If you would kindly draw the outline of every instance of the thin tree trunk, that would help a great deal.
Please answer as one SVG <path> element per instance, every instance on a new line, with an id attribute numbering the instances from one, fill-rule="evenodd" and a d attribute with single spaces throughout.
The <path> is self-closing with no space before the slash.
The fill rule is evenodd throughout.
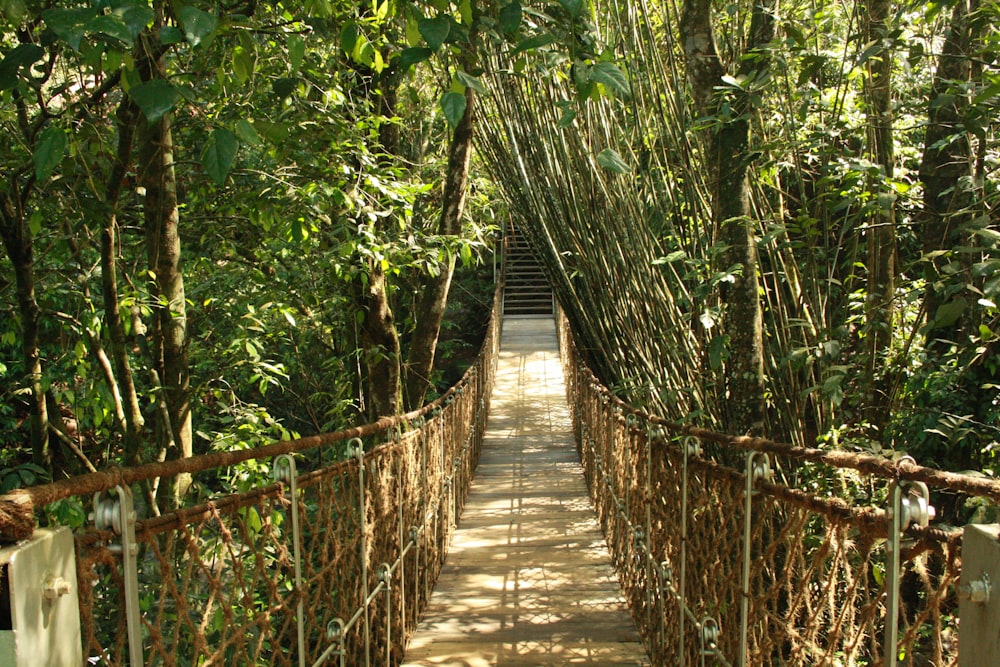
<path id="1" fill-rule="evenodd" d="M 116 253 L 117 218 L 115 213 L 126 173 L 130 163 L 139 111 L 129 99 L 123 99 L 117 113 L 117 120 L 119 135 L 117 151 L 105 192 L 105 203 L 109 209 L 103 225 L 101 237 L 102 292 L 105 323 L 110 339 L 110 348 L 115 367 L 124 420 L 124 451 L 123 464 L 127 466 L 138 463 L 142 429 L 144 421 L 136 390 L 127 347 L 125 332 L 119 308 Z"/>
<path id="2" fill-rule="evenodd" d="M 895 281 L 895 211 L 894 196 L 890 186 L 878 187 L 879 207 L 872 217 L 867 233 L 867 258 L 868 280 L 865 308 L 867 325 L 865 383 L 867 420 L 879 427 L 888 421 L 891 397 L 886 395 L 877 379 L 879 365 L 888 355 L 892 343 Z M 882 46 L 868 61 L 868 75 L 865 88 L 867 100 L 868 149 L 873 161 L 882 167 L 886 181 L 892 179 L 894 171 L 894 148 L 891 97 L 891 76 L 893 57 L 888 23 L 892 2 L 888 0 L 867 0 L 866 11 L 867 38 L 869 42 L 878 41 Z"/>
<path id="3" fill-rule="evenodd" d="M 31 390 L 29 397 L 32 453 L 33 463 L 51 472 L 51 456 L 46 398 L 42 380 L 42 366 L 40 348 L 40 311 L 35 294 L 33 240 L 24 218 L 24 213 L 15 188 L 13 197 L 10 193 L 0 193 L 0 232 L 9 258 L 14 268 L 18 309 L 21 319 L 21 357 Z"/>
<path id="4" fill-rule="evenodd" d="M 360 330 L 360 342 L 364 357 L 368 391 L 368 418 L 372 420 L 382 416 L 394 416 L 400 412 L 400 344 L 387 294 L 386 276 L 381 267 L 374 263 L 370 265 L 367 283 L 361 284 L 360 279 L 356 287 L 357 295 L 355 299 L 363 314 Z"/>
<path id="5" fill-rule="evenodd" d="M 409 410 L 420 406 L 430 386 L 430 378 L 455 266 L 455 259 L 452 255 L 441 264 L 439 274 L 431 278 L 424 288 L 415 330 L 412 337 L 406 365 L 405 390 L 406 405 Z M 455 236 L 461 234 L 461 221 L 467 197 L 467 186 L 473 142 L 475 115 L 475 92 L 469 87 L 465 94 L 467 105 L 464 115 L 455 129 L 451 142 L 441 215 L 439 223 L 439 234 Z"/>
<path id="6" fill-rule="evenodd" d="M 179 220 L 173 152 L 172 115 L 168 113 L 154 123 L 144 121 L 140 142 L 138 182 L 145 188 L 145 226 L 148 260 L 155 279 L 152 288 L 160 303 L 155 311 L 151 328 L 154 364 L 158 367 L 168 423 L 157 423 L 157 439 L 167 460 L 193 456 L 192 431 L 190 408 L 186 305 L 183 276 L 181 268 L 181 245 L 179 233 Z M 173 485 L 171 503 L 178 504 L 190 482 L 189 476 L 180 476 Z M 164 76 L 162 63 L 156 62 L 155 77 Z"/>

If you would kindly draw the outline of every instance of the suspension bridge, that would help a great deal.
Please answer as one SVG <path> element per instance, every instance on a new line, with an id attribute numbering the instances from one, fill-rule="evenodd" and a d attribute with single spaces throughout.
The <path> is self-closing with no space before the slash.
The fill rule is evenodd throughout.
<path id="1" fill-rule="evenodd" d="M 512 299 L 505 317 L 499 293 L 480 355 L 457 385 L 419 411 L 345 431 L 239 451 L 106 471 L 16 492 L 0 498 L 0 663 L 14 665 L 648 665 L 1000 665 L 1000 602 L 990 583 L 1000 577 L 998 527 L 936 525 L 930 496 L 1000 502 L 1000 483 L 854 452 L 802 448 L 762 439 L 735 437 L 665 421 L 620 402 L 588 369 L 559 313 L 545 316 L 544 299 Z M 241 493 L 215 496 L 168 514 L 150 515 L 145 498 L 152 482 L 183 474 L 205 481 L 238 471 L 256 481 Z M 84 526 L 36 528 L 36 510 L 85 506 L 93 519 Z M 866 497 L 838 497 L 836 481 L 865 479 Z M 822 489 L 816 479 L 835 480 Z"/>

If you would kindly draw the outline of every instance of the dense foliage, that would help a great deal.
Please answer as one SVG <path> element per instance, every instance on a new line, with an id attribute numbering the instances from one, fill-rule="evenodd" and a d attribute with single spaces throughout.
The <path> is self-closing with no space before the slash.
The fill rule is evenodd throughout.
<path id="1" fill-rule="evenodd" d="M 551 277 L 602 374 L 633 400 L 712 427 L 816 443 L 913 453 L 923 463 L 993 472 L 1000 435 L 998 162 L 996 102 L 1000 93 L 998 4 L 976 0 L 711 3 L 403 1 L 212 2 L 11 0 L 3 3 L 0 120 L 6 147 L 0 156 L 0 431 L 4 488 L 114 463 L 127 464 L 337 428 L 418 404 L 450 362 L 431 370 L 444 311 L 457 262 L 466 303 L 486 300 L 492 232 L 506 213 L 492 183 L 500 183 L 515 216 L 545 252 Z M 489 155 L 490 177 L 468 161 L 473 140 Z M 180 501 L 184 482 L 161 493 L 164 505 Z M 467 342 L 441 343 L 460 357 Z M 476 309 L 458 326 L 475 330 Z"/>
<path id="2" fill-rule="evenodd" d="M 456 234 L 438 232 L 452 131 L 463 115 L 454 105 L 474 79 L 456 67 L 472 16 L 450 3 L 242 2 L 3 2 L 0 120 L 6 149 L 0 155 L 3 252 L 0 256 L 0 434 L 4 489 L 111 464 L 126 464 L 226 448 L 244 448 L 278 437 L 335 430 L 372 417 L 368 360 L 385 352 L 362 341 L 367 304 L 361 294 L 376 274 L 382 276 L 404 354 L 419 320 L 422 285 L 459 261 L 461 311 L 443 325 L 446 360 L 427 382 L 433 392 L 484 328 L 468 324 L 485 317 L 492 288 L 491 247 L 499 209 L 485 182 L 476 180 Z"/>

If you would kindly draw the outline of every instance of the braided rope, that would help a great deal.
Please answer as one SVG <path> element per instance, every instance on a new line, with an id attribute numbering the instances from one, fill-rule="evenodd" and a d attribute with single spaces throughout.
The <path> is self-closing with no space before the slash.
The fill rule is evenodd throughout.
<path id="1" fill-rule="evenodd" d="M 491 322 L 479 356 L 457 385 L 420 411 L 341 432 L 277 443 L 251 451 L 219 453 L 185 460 L 102 472 L 29 489 L 0 499 L 0 508 L 13 508 L 34 527 L 33 509 L 62 498 L 91 494 L 159 476 L 201 471 L 363 439 L 362 454 L 296 476 L 297 497 L 292 497 L 285 483 L 268 484 L 136 522 L 139 597 L 145 662 L 166 665 L 310 665 L 330 654 L 353 666 L 400 664 L 405 646 L 437 578 L 481 448 L 499 346 L 499 289 Z M 128 665 L 125 580 L 116 534 L 108 530 L 86 529 L 76 536 L 81 621 L 85 655 L 102 665 Z M 291 509 L 297 504 L 303 554 L 301 587 L 295 585 Z M 297 651 L 299 608 L 305 621 L 304 654 Z M 17 528 L 0 514 L 0 533 L 5 539 Z M 343 627 L 341 637 L 330 633 Z"/>
<path id="2" fill-rule="evenodd" d="M 889 485 L 902 480 L 922 481 L 939 490 L 999 498 L 998 484 L 865 455 L 794 447 L 759 438 L 736 438 L 688 426 L 669 423 L 628 407 L 598 382 L 576 351 L 570 334 L 563 323 L 560 335 L 574 426 L 592 497 L 635 619 L 655 665 L 701 664 L 702 655 L 712 655 L 719 664 L 845 665 L 880 664 L 886 648 L 882 646 L 886 612 L 886 561 L 887 513 L 882 508 L 791 485 L 788 480 L 862 474 L 873 499 L 887 497 Z M 957 665 L 956 584 L 960 573 L 961 531 L 911 526 L 900 551 L 902 584 L 896 652 L 906 658 L 901 664 Z M 728 447 L 746 451 L 768 453 L 781 474 L 775 479 L 756 482 L 751 498 L 749 584 L 744 593 L 743 570 L 746 474 L 707 455 L 684 450 L 691 438 Z M 741 604 L 747 599 L 746 653 L 741 656 Z M 705 627 L 721 629 L 713 643 L 705 644 Z M 806 475 L 803 466 L 831 466 Z M 682 499 L 686 499 L 687 517 L 681 516 Z"/>

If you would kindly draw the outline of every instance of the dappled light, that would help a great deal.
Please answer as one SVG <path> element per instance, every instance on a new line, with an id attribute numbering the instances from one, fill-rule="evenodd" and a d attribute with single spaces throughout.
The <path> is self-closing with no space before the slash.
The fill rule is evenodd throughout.
<path id="1" fill-rule="evenodd" d="M 407 665 L 470 664 L 485 657 L 489 664 L 646 664 L 647 659 L 620 592 L 605 543 L 589 500 L 572 434 L 553 320 L 506 318 L 491 413 L 476 476 L 439 582 L 407 651 Z"/>

